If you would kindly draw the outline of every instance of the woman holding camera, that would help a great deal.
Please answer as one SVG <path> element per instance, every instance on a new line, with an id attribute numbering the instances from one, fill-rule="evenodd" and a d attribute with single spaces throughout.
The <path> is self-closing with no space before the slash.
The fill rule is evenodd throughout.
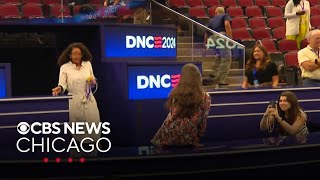
<path id="1" fill-rule="evenodd" d="M 302 109 L 299 105 L 296 95 L 290 91 L 285 91 L 281 93 L 277 104 L 276 102 L 273 108 L 272 105 L 269 105 L 263 117 L 260 122 L 260 130 L 264 131 L 267 130 L 270 132 L 272 132 L 275 126 L 279 130 L 279 134 L 283 136 L 292 135 L 301 135 L 303 136 L 308 134 L 308 129 L 306 125 L 307 117 L 306 113 Z"/>

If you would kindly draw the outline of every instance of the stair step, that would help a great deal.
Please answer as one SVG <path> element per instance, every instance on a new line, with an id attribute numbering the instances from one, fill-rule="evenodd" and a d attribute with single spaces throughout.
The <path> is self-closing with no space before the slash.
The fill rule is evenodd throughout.
<path id="1" fill-rule="evenodd" d="M 178 48 L 177 51 L 177 56 L 204 56 L 215 55 L 215 52 L 213 51 L 205 51 L 201 48 Z"/>
<path id="2" fill-rule="evenodd" d="M 228 89 L 232 87 L 233 88 L 240 88 L 242 85 L 242 77 L 239 77 L 235 78 L 226 78 L 225 83 L 229 84 L 228 85 L 223 87 Z M 204 87 L 209 88 L 216 88 L 216 82 L 215 82 L 210 78 L 204 77 L 203 79 Z"/>
<path id="3" fill-rule="evenodd" d="M 213 51 L 206 51 L 205 55 L 203 49 L 205 45 L 201 42 L 196 42 L 192 44 L 192 36 L 178 36 L 177 39 L 177 61 L 193 61 L 197 62 L 198 61 L 202 62 L 202 74 L 204 78 L 208 78 L 212 71 L 212 67 L 216 58 L 216 55 L 214 55 Z M 243 61 L 236 57 L 233 57 L 228 75 L 228 76 L 225 80 L 225 82 L 229 84 L 226 88 L 237 88 L 241 87 L 243 79 Z M 213 85 L 204 86 L 207 88 L 215 88 L 216 86 L 215 84 Z"/>
<path id="4" fill-rule="evenodd" d="M 208 61 L 206 62 L 202 62 L 202 65 L 203 69 L 211 69 L 214 64 L 214 61 Z M 232 61 L 230 67 L 230 69 L 242 69 L 240 68 L 239 67 L 239 63 L 235 61 Z"/>
<path id="5" fill-rule="evenodd" d="M 192 37 L 190 36 L 177 36 L 177 43 L 192 43 Z"/>
<path id="6" fill-rule="evenodd" d="M 192 52 L 193 54 L 193 56 L 205 56 L 218 54 L 216 52 L 212 50 L 204 51 L 204 49 L 202 48 L 197 48 L 193 47 L 195 48 L 177 48 L 177 56 L 192 56 Z M 238 58 L 239 60 L 239 58 L 243 59 L 243 54 L 236 52 L 238 53 L 233 53 L 232 56 L 234 58 Z"/>
<path id="7" fill-rule="evenodd" d="M 243 77 L 241 76 L 237 76 L 235 77 L 227 77 L 225 81 L 226 83 L 231 84 L 241 84 L 243 80 Z"/>
<path id="8" fill-rule="evenodd" d="M 201 56 L 192 56 L 194 57 L 188 56 L 177 56 L 177 61 L 194 61 L 209 62 L 213 62 L 215 58 L 215 56 L 209 56 L 205 57 Z"/>
<path id="9" fill-rule="evenodd" d="M 228 86 L 222 87 L 222 89 L 229 90 L 234 89 L 238 89 L 242 86 L 241 82 L 240 84 L 229 84 Z M 204 89 L 208 91 L 212 91 L 212 90 L 216 89 L 216 85 L 215 84 L 213 85 L 209 85 L 203 86 Z"/>
<path id="10" fill-rule="evenodd" d="M 203 43 L 193 43 L 194 44 L 192 45 L 192 43 L 181 43 L 177 43 L 177 47 L 178 49 L 181 48 L 192 48 L 192 47 L 193 46 L 193 48 L 202 48 L 201 49 L 205 46 L 204 45 Z"/>
<path id="11" fill-rule="evenodd" d="M 228 77 L 230 77 L 243 76 L 243 71 L 244 73 L 243 69 L 229 69 L 228 73 Z M 204 68 L 202 70 L 202 76 L 207 77 L 209 77 L 210 73 L 211 75 L 213 71 L 211 70 L 213 69 L 208 69 Z"/>
<path id="12" fill-rule="evenodd" d="M 202 65 L 203 69 L 211 69 L 214 64 L 214 61 L 213 57 L 210 58 L 196 57 L 192 60 L 189 56 L 187 57 L 180 57 L 176 60 L 179 61 L 185 62 L 187 61 L 202 62 Z M 239 62 L 235 61 L 232 61 L 230 67 L 230 69 L 239 69 L 239 66 L 240 68 Z"/>

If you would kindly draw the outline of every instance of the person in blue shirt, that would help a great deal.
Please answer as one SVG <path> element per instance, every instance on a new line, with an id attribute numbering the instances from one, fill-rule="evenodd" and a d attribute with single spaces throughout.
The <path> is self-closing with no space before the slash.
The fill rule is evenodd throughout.
<path id="1" fill-rule="evenodd" d="M 228 40 L 224 37 L 220 35 L 223 35 L 232 38 L 231 20 L 230 16 L 226 13 L 223 7 L 217 7 L 215 11 L 215 16 L 210 19 L 207 27 L 211 29 L 220 34 L 216 34 L 209 31 L 206 32 L 204 38 L 205 48 L 206 46 L 205 52 L 209 49 L 213 49 L 214 50 L 216 55 L 217 55 L 212 70 L 212 74 L 210 74 L 210 77 L 214 78 L 214 81 L 218 84 L 225 84 L 225 79 L 227 76 L 231 63 L 231 50 L 226 47 L 225 45 Z M 217 43 L 219 42 L 223 42 L 225 43 Z"/>

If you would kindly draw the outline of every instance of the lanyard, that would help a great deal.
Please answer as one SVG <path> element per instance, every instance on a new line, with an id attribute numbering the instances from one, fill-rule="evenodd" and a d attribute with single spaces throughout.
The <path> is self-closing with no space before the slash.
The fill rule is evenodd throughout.
<path id="1" fill-rule="evenodd" d="M 300 2 L 299 4 L 301 7 L 303 11 L 304 9 L 304 5 L 305 7 L 304 2 L 303 0 L 302 3 L 303 4 L 302 6 Z"/>
<path id="2" fill-rule="evenodd" d="M 320 50 L 318 48 L 318 51 L 316 51 L 311 48 L 310 49 L 311 51 L 316 54 L 319 59 L 320 55 Z"/>
<path id="3" fill-rule="evenodd" d="M 253 70 L 253 75 L 255 80 L 257 77 L 256 76 L 257 72 L 255 67 Z"/>

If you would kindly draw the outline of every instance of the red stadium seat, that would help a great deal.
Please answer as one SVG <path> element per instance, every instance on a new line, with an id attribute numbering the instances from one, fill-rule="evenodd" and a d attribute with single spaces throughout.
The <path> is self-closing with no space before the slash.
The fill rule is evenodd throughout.
<path id="1" fill-rule="evenodd" d="M 310 4 L 310 6 L 320 5 L 320 0 L 308 0 Z"/>
<path id="2" fill-rule="evenodd" d="M 254 0 L 239 0 L 239 6 L 244 7 L 254 6 Z"/>
<path id="3" fill-rule="evenodd" d="M 268 6 L 269 7 L 265 7 L 265 9 L 267 17 L 282 17 L 284 16 L 283 13 L 282 9 L 280 7 Z"/>
<path id="4" fill-rule="evenodd" d="M 259 18 L 259 17 L 257 18 L 253 17 L 248 19 L 249 23 L 249 27 L 253 29 L 258 28 L 267 28 L 267 26 L 264 18 Z"/>
<path id="5" fill-rule="evenodd" d="M 178 7 L 176 8 L 185 7 L 189 7 L 186 2 L 186 0 L 169 0 L 169 7 Z"/>
<path id="6" fill-rule="evenodd" d="M 280 7 L 283 8 L 286 6 L 287 1 L 285 0 L 271 0 L 271 5 L 274 6 Z"/>
<path id="7" fill-rule="evenodd" d="M 208 8 L 209 17 L 214 17 L 215 15 L 215 9 L 220 6 L 210 6 L 212 7 Z"/>
<path id="8" fill-rule="evenodd" d="M 0 18 L 6 19 L 11 18 L 21 18 L 20 12 L 18 6 L 14 4 L 7 3 L 5 4 L 0 4 Z"/>
<path id="9" fill-rule="evenodd" d="M 228 10 L 226 10 L 228 14 L 232 17 L 243 17 L 245 16 L 243 12 L 243 9 L 239 6 L 235 6 L 237 7 L 230 7 L 226 9 Z"/>
<path id="10" fill-rule="evenodd" d="M 295 40 L 291 40 L 283 39 L 279 41 L 278 42 L 279 50 L 283 52 L 296 51 L 298 51 L 297 42 Z"/>
<path id="11" fill-rule="evenodd" d="M 232 29 L 241 28 L 247 28 L 247 23 L 245 18 L 238 17 L 238 18 L 236 17 L 232 19 L 231 24 Z"/>
<path id="12" fill-rule="evenodd" d="M 48 5 L 54 5 L 61 4 L 61 0 L 43 0 L 43 4 Z M 67 4 L 67 1 L 64 1 L 64 4 Z"/>
<path id="13" fill-rule="evenodd" d="M 190 7 L 189 10 L 189 15 L 190 17 L 203 18 L 209 18 L 206 12 L 206 9 L 202 7 Z"/>
<path id="14" fill-rule="evenodd" d="M 311 16 L 311 20 L 309 21 L 311 21 L 311 25 L 316 28 L 320 28 L 320 15 L 315 15 L 317 16 Z"/>
<path id="15" fill-rule="evenodd" d="M 16 5 L 21 5 L 21 4 L 20 0 L 0 0 L 0 4 L 4 4 L 8 3 Z"/>
<path id="16" fill-rule="evenodd" d="M 286 36 L 285 37 L 286 30 L 284 25 L 283 27 L 279 27 L 272 29 L 273 38 L 277 39 L 278 40 L 284 39 Z"/>
<path id="17" fill-rule="evenodd" d="M 61 18 L 62 16 L 61 9 L 61 5 L 56 4 L 52 4 L 50 7 L 50 16 L 53 17 Z M 71 17 L 70 10 L 68 6 L 63 6 L 63 17 Z"/>
<path id="18" fill-rule="evenodd" d="M 269 53 L 272 53 L 277 52 L 281 53 L 277 48 L 274 40 L 270 39 L 262 39 L 261 42 L 263 46 L 265 46 Z"/>
<path id="19" fill-rule="evenodd" d="M 320 5 L 316 5 L 318 6 L 312 6 L 310 7 L 311 11 L 311 14 L 309 15 L 313 16 L 320 15 Z"/>
<path id="20" fill-rule="evenodd" d="M 233 38 L 234 40 L 238 40 L 239 42 L 239 40 L 248 39 L 252 39 L 251 35 L 248 30 L 247 28 L 241 28 L 237 29 L 233 29 L 232 34 L 233 34 Z"/>
<path id="21" fill-rule="evenodd" d="M 271 6 L 271 4 L 269 0 L 255 0 L 255 5 L 261 7 Z"/>
<path id="22" fill-rule="evenodd" d="M 260 8 L 257 6 L 249 6 L 251 7 L 246 7 L 245 12 L 246 12 L 246 16 L 250 17 L 248 18 L 253 17 L 264 17 L 263 13 L 262 12 L 261 8 Z"/>
<path id="23" fill-rule="evenodd" d="M 187 5 L 191 7 L 200 6 L 204 6 L 203 1 L 201 0 L 187 0 Z"/>
<path id="24" fill-rule="evenodd" d="M 42 4 L 42 0 L 21 0 L 22 4 L 32 3 L 41 4 Z"/>
<path id="25" fill-rule="evenodd" d="M 221 4 L 220 0 L 204 0 L 203 2 L 205 6 L 209 7 L 216 6 L 221 6 Z"/>
<path id="26" fill-rule="evenodd" d="M 297 55 L 297 51 L 291 51 L 287 53 L 284 55 L 285 63 L 285 65 L 288 67 L 292 66 L 299 67 L 299 65 Z"/>
<path id="27" fill-rule="evenodd" d="M 238 4 L 237 0 L 221 0 L 221 5 L 224 7 L 238 6 Z"/>
<path id="28" fill-rule="evenodd" d="M 309 43 L 307 39 L 303 39 L 300 43 L 300 48 L 302 49 L 306 47 L 307 47 L 307 46 Z"/>
<path id="29" fill-rule="evenodd" d="M 268 25 L 270 28 L 285 27 L 285 21 L 283 17 L 272 17 L 267 19 Z"/>
<path id="30" fill-rule="evenodd" d="M 40 4 L 29 3 L 22 6 L 22 15 L 27 18 L 44 18 L 43 14 L 42 5 Z"/>
<path id="31" fill-rule="evenodd" d="M 268 39 L 272 38 L 272 36 L 269 29 L 263 28 L 257 28 L 252 30 L 253 35 L 252 35 L 254 39 L 258 40 L 266 38 L 270 38 Z"/>
<path id="32" fill-rule="evenodd" d="M 250 32 L 248 31 L 251 29 L 247 28 L 239 28 L 237 29 L 233 29 L 232 33 L 233 35 L 233 39 L 240 42 L 242 44 L 246 47 L 253 47 L 255 44 L 256 40 L 254 40 L 251 36 Z"/>

